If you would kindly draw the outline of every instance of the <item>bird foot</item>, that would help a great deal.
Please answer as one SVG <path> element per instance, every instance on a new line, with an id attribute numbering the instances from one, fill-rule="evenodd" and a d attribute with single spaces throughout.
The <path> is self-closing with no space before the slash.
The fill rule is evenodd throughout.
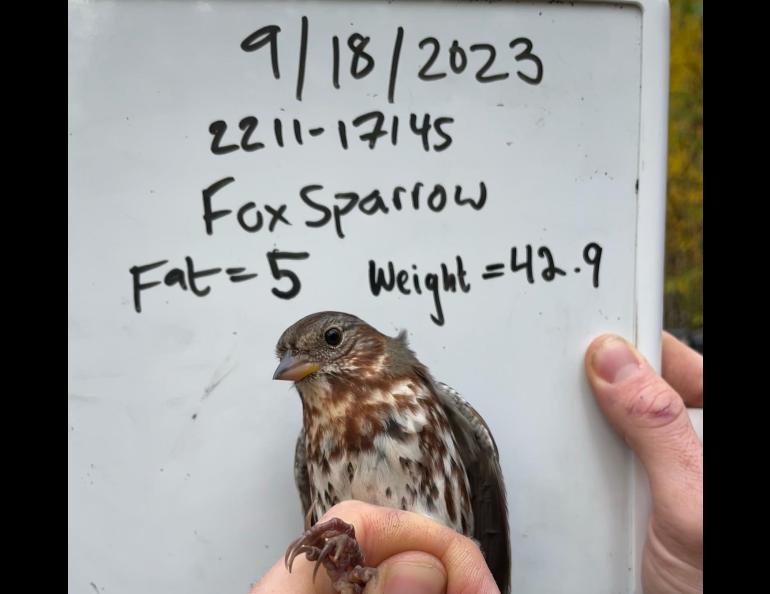
<path id="1" fill-rule="evenodd" d="M 286 568 L 290 571 L 296 557 L 304 553 L 308 561 L 315 561 L 313 576 L 314 580 L 320 565 L 324 566 L 332 582 L 333 587 L 339 594 L 361 594 L 367 582 L 376 576 L 376 569 L 364 566 L 363 554 L 355 536 L 354 527 L 337 518 L 333 518 L 328 521 L 311 527 L 299 538 L 290 544 L 285 555 Z"/>

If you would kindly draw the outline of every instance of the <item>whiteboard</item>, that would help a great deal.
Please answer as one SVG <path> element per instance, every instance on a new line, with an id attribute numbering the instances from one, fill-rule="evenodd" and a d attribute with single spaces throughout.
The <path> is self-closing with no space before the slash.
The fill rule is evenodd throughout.
<path id="1" fill-rule="evenodd" d="M 600 332 L 622 333 L 658 364 L 661 320 L 668 71 L 668 4 L 657 1 L 601 3 L 313 1 L 309 2 L 70 1 L 68 34 L 69 250 L 69 589 L 71 593 L 246 593 L 303 527 L 292 472 L 294 444 L 301 422 L 299 398 L 287 384 L 273 381 L 274 345 L 284 328 L 306 314 L 327 309 L 353 313 L 389 335 L 406 328 L 412 347 L 437 379 L 456 388 L 485 416 L 498 443 L 509 499 L 514 593 L 639 592 L 639 561 L 645 509 L 640 509 L 633 457 L 600 415 L 583 376 L 583 351 Z"/>

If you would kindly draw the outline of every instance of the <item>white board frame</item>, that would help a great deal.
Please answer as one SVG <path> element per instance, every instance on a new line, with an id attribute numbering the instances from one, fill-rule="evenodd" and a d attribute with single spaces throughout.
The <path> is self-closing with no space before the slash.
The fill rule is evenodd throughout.
<path id="1" fill-rule="evenodd" d="M 668 99 L 669 95 L 669 35 L 670 25 L 669 4 L 667 0 L 615 0 L 609 3 L 598 0 L 575 0 L 572 4 L 606 4 L 634 6 L 641 11 L 642 23 L 640 122 L 636 231 L 635 292 L 635 332 L 631 339 L 656 370 L 660 370 L 661 336 L 663 313 L 663 294 L 666 200 Z M 629 591 L 641 593 L 641 555 L 649 509 L 649 497 L 643 474 L 638 471 L 634 478 L 636 498 L 631 504 L 635 519 L 633 523 L 636 550 L 632 549 L 634 571 L 630 578 Z"/>
<path id="2" fill-rule="evenodd" d="M 622 3 L 638 6 L 642 12 L 642 60 L 640 116 L 639 189 L 637 198 L 636 273 L 636 307 L 634 344 L 657 371 L 661 370 L 661 333 L 663 325 L 663 287 L 664 279 L 668 130 L 670 31 L 670 10 L 668 0 L 642 0 Z M 634 459 L 635 500 L 632 504 L 634 511 L 632 553 L 634 592 L 641 594 L 642 556 L 651 504 L 646 476 L 637 458 Z M 649 320 L 644 325 L 639 320 Z"/>

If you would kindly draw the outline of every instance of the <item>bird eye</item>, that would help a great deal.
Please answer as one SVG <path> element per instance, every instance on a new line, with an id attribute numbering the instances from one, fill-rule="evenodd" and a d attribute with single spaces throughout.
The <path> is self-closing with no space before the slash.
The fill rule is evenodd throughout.
<path id="1" fill-rule="evenodd" d="M 342 339 L 342 331 L 335 327 L 333 327 L 325 331 L 324 338 L 327 344 L 331 346 L 338 346 Z"/>

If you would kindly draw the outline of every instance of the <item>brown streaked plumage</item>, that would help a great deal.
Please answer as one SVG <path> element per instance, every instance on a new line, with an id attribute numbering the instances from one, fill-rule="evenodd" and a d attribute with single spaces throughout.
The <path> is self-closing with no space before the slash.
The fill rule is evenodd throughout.
<path id="1" fill-rule="evenodd" d="M 302 553 L 326 567 L 339 593 L 359 594 L 374 571 L 365 567 L 351 528 L 343 523 L 315 525 L 318 519 L 338 501 L 352 499 L 421 513 L 477 541 L 502 593 L 510 591 L 510 551 L 505 493 L 496 445 L 484 420 L 456 391 L 435 380 L 409 349 L 404 332 L 394 338 L 384 335 L 353 315 L 337 312 L 320 312 L 297 321 L 280 336 L 276 350 L 281 362 L 273 378 L 294 380 L 302 401 L 303 423 L 295 452 L 295 477 L 304 513 L 307 532 L 286 551 L 289 568 L 295 556 Z"/>

